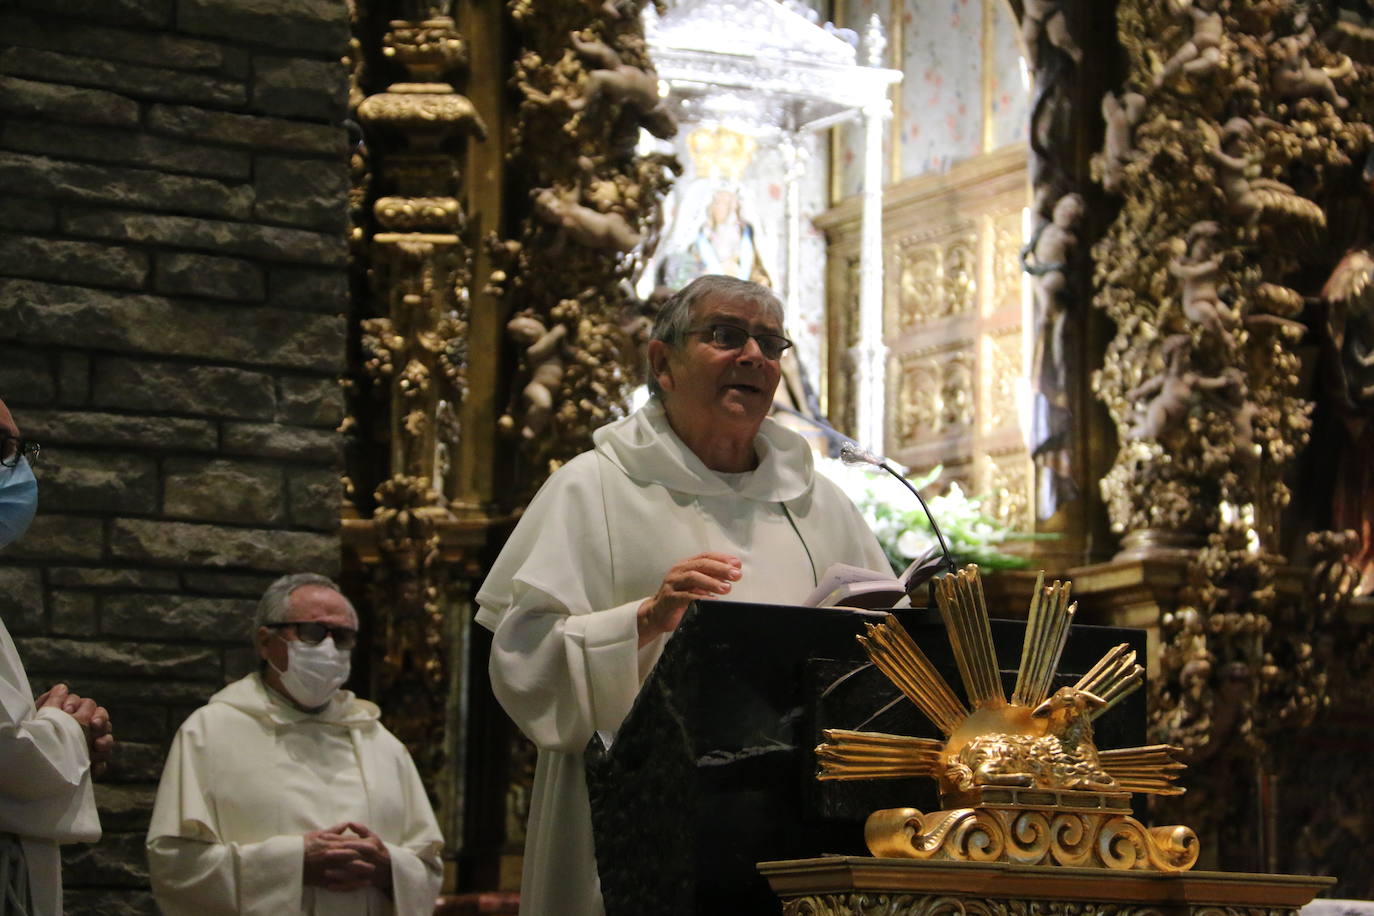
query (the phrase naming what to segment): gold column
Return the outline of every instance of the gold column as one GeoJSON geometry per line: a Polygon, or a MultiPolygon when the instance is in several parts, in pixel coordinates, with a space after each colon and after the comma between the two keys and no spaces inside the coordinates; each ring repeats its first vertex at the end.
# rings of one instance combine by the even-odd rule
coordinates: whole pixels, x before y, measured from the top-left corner
{"type": "MultiPolygon", "coordinates": [[[[381,55],[402,65],[406,78],[357,101],[355,112],[367,142],[368,182],[356,189],[354,245],[357,273],[367,281],[359,338],[363,378],[356,380],[350,425],[366,448],[384,444],[384,474],[371,494],[353,492],[342,526],[346,550],[368,580],[371,608],[371,696],[386,710],[388,727],[408,746],[426,783],[438,795],[440,820],[451,849],[462,838],[464,713],[471,589],[487,524],[463,458],[471,454],[464,428],[469,390],[469,345],[473,247],[468,239],[458,149],[485,138],[486,130],[472,102],[446,81],[467,64],[467,44],[450,17],[442,16],[416,21],[393,19],[383,41],[381,55]]],[[[360,475],[376,469],[353,469],[360,487],[370,482],[360,475]]]]}

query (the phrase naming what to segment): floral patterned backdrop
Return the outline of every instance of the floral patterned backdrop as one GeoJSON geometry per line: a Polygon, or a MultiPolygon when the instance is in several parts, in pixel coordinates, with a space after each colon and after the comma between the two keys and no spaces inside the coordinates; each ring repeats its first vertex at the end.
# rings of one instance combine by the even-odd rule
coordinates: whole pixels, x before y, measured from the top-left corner
{"type": "MultiPolygon", "coordinates": [[[[894,33],[889,0],[848,0],[842,25],[863,34],[868,21],[876,11],[888,37],[888,61],[904,71],[898,120],[887,131],[884,150],[885,184],[928,173],[945,172],[955,163],[1001,147],[1027,141],[1029,95],[1015,18],[1005,0],[905,0],[900,37],[894,33]],[[891,143],[900,143],[901,175],[890,175],[891,143]],[[985,127],[983,121],[985,109],[992,122],[985,127]],[[901,62],[893,63],[896,51],[901,50],[901,62]],[[985,16],[988,35],[985,52],[985,16]]],[[[841,198],[857,194],[862,190],[862,127],[855,125],[842,128],[836,163],[841,198]]]]}

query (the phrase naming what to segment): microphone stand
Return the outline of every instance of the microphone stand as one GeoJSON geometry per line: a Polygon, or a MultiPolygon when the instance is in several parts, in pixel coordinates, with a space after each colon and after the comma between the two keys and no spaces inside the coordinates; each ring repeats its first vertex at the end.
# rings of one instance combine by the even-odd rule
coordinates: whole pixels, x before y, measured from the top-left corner
{"type": "Polygon", "coordinates": [[[917,488],[891,466],[886,459],[860,447],[851,440],[841,448],[841,460],[850,465],[866,464],[881,468],[905,486],[917,499],[929,521],[941,549],[950,573],[957,574],[957,567],[947,542],[927,503],[917,488]]]}
{"type": "MultiPolygon", "coordinates": [[[[957,574],[957,565],[943,533],[923,496],[913,484],[891,466],[887,459],[863,448],[853,439],[816,417],[807,415],[786,406],[775,404],[774,408],[799,418],[814,425],[825,433],[832,442],[837,441],[841,443],[840,456],[844,463],[851,466],[866,464],[880,468],[900,482],[915,496],[924,512],[940,547],[950,574],[957,574]]],[[[929,605],[934,606],[934,584],[931,578],[929,605]]]]}

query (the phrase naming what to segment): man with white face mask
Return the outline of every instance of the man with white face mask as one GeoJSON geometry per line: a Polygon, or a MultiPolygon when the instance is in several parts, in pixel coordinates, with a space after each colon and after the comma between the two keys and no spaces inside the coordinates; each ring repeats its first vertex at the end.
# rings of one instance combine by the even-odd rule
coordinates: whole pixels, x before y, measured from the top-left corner
{"type": "Polygon", "coordinates": [[[273,582],[259,603],[254,643],[261,660],[260,670],[225,687],[185,721],[173,742],[161,780],[147,840],[152,887],[159,906],[166,916],[224,914],[303,915],[432,913],[442,877],[440,832],[415,768],[406,748],[380,724],[378,707],[341,688],[348,676],[359,623],[354,609],[329,578],[297,573],[273,582]]]}
{"type": "MultiPolygon", "coordinates": [[[[92,777],[104,769],[114,744],[108,713],[88,698],[81,698],[61,683],[35,699],[11,636],[0,620],[0,913],[18,913],[24,916],[60,916],[63,907],[58,844],[99,840],[101,833],[92,791],[92,777]]],[[[27,460],[37,454],[37,445],[23,440],[9,410],[0,400],[0,548],[21,537],[34,516],[37,504],[37,483],[27,460]]]]}

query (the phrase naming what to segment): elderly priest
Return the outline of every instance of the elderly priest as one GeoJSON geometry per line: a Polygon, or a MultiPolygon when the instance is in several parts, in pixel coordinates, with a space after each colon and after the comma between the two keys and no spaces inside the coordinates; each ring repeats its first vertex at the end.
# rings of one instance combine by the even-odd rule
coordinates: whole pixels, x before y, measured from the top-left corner
{"type": "Polygon", "coordinates": [[[356,611],[328,578],[311,574],[284,576],[269,586],[259,604],[255,641],[262,669],[226,686],[187,719],[176,734],[160,783],[147,840],[152,889],[162,912],[168,916],[226,914],[360,916],[432,914],[441,880],[441,833],[406,747],[379,723],[378,707],[340,688],[347,678],[358,625],[356,611]]]}
{"type": "Polygon", "coordinates": [[[648,350],[653,399],[640,411],[595,432],[595,447],[558,470],[534,498],[478,594],[478,622],[494,631],[490,670],[498,700],[539,749],[522,880],[522,916],[598,916],[602,911],[582,753],[594,732],[614,733],[627,714],[647,674],[692,600],[725,597],[746,602],[799,603],[835,561],[886,571],[884,555],[857,510],[835,485],[815,472],[806,440],[767,418],[780,375],[779,358],[792,343],[782,334],[782,307],[772,292],[751,282],[715,275],[697,279],[664,303],[648,350]]]}

